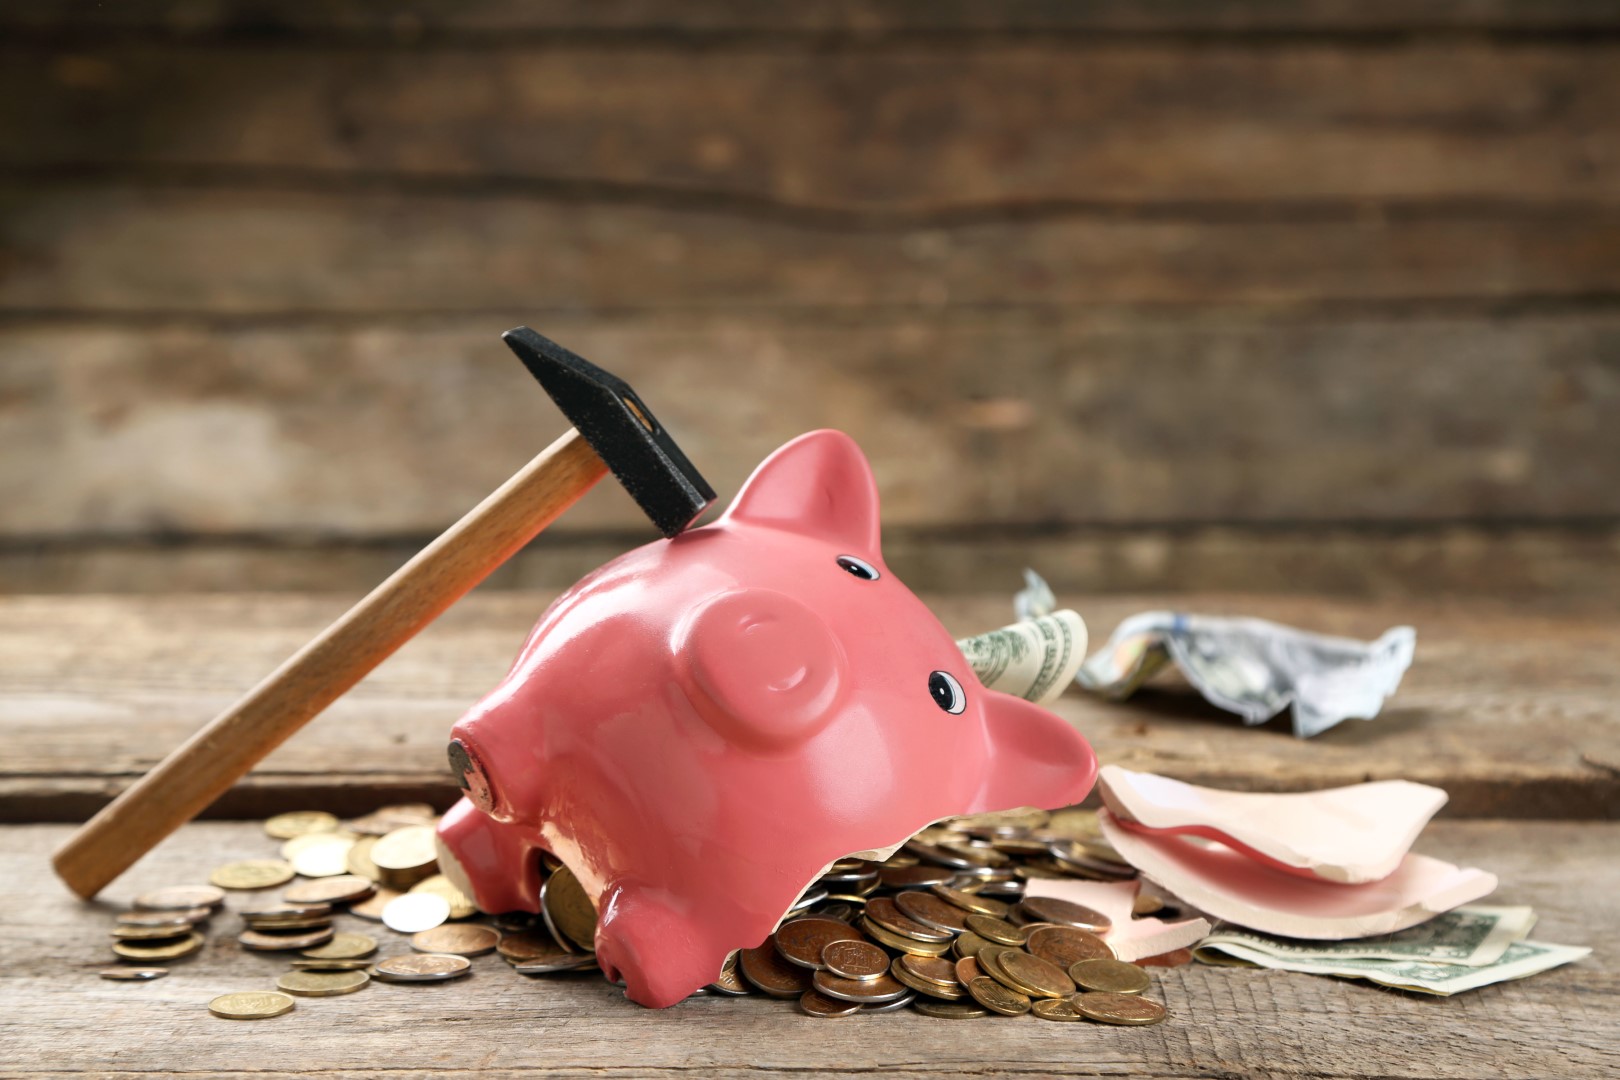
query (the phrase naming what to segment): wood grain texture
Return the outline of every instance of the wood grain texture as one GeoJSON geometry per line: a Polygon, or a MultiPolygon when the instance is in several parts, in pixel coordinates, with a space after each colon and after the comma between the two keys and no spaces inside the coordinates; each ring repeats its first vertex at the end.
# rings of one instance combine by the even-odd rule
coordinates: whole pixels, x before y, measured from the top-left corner
{"type": "MultiPolygon", "coordinates": [[[[110,961],[105,934],[114,913],[141,888],[203,880],[213,867],[230,859],[268,855],[275,849],[256,824],[197,823],[173,838],[95,905],[79,905],[48,878],[44,859],[67,831],[61,826],[9,826],[0,831],[0,908],[8,912],[7,978],[0,980],[0,1049],[9,1075],[32,1077],[203,1075],[270,1077],[649,1075],[657,1071],[736,1077],[895,1074],[910,1076],[1125,1075],[1136,1077],[1463,1078],[1580,1078],[1612,1076],[1620,1064],[1620,984],[1612,949],[1603,948],[1620,914],[1620,876],[1613,859],[1620,826],[1612,823],[1438,822],[1419,841],[1426,853],[1497,872],[1503,883],[1494,900],[1536,907],[1538,939],[1599,947],[1577,965],[1448,999],[1433,999],[1303,974],[1202,967],[1155,969],[1156,993],[1171,1009],[1171,1020],[1146,1029],[1105,1029],[1021,1019],[952,1024],[909,1013],[850,1019],[832,1028],[799,1014],[789,1002],[699,997],[660,1012],[641,1010],[603,979],[584,976],[526,981],[493,955],[475,959],[471,977],[443,986],[373,984],[356,995],[299,1001],[295,1012],[272,1021],[236,1024],[208,1016],[205,1003],[220,992],[268,988],[286,961],[241,950],[231,938],[238,920],[226,913],[216,918],[209,946],[166,978],[146,985],[103,983],[93,973],[110,961]]],[[[404,939],[374,924],[342,915],[342,926],[377,936],[385,956],[405,949],[404,939]]],[[[239,893],[228,901],[234,911],[258,896],[239,893]]]]}
{"type": "Polygon", "coordinates": [[[1612,204],[1620,184],[1620,43],[1599,38],[1576,46],[1546,43],[1509,47],[1481,41],[1407,42],[1350,49],[1308,43],[1285,49],[1203,41],[1085,47],[1071,42],[938,43],[872,51],[742,45],[715,52],[647,46],[388,47],[294,48],[248,44],[224,50],[159,43],[85,44],[66,54],[30,45],[0,46],[0,169],[45,177],[137,167],[219,177],[260,175],[307,183],[449,184],[459,189],[575,190],[607,197],[740,203],[824,214],[884,214],[925,218],[1097,205],[1269,203],[1281,207],[1353,200],[1612,204]]]}
{"type": "Polygon", "coordinates": [[[0,186],[0,260],[15,269],[0,276],[0,313],[98,316],[160,312],[290,318],[528,310],[621,312],[1005,309],[1152,306],[1168,309],[1220,305],[1426,309],[1463,304],[1588,304],[1620,296],[1620,206],[1507,211],[1465,207],[1429,213],[1323,207],[1304,215],[1262,208],[1236,215],[1182,213],[1142,216],[1095,212],[933,225],[868,225],[761,218],[742,209],[661,207],[513,193],[482,195],[109,183],[0,186]]]}
{"type": "MultiPolygon", "coordinates": [[[[725,499],[775,446],[809,429],[834,426],[854,436],[874,464],[888,527],[1397,522],[1613,520],[1620,512],[1620,428],[1609,421],[1620,404],[1620,316],[1368,317],[1213,315],[1164,323],[1153,313],[938,313],[877,321],[719,315],[603,319],[516,311],[406,325],[47,326],[0,328],[0,534],[14,538],[183,534],[311,534],[333,537],[436,533],[511,474],[564,426],[552,405],[498,342],[498,332],[523,321],[628,380],[725,499]]],[[[564,530],[640,530],[644,517],[623,492],[602,485],[558,524],[564,530]]]]}
{"type": "MultiPolygon", "coordinates": [[[[1284,717],[1252,730],[1174,682],[1118,706],[1070,690],[1054,707],[1090,738],[1102,761],[1236,789],[1297,790],[1397,777],[1438,784],[1453,796],[1447,812],[1459,816],[1614,817],[1620,810],[1620,652],[1610,608],[1571,614],[1547,605],[1479,601],[1355,603],[1304,598],[1191,596],[1061,597],[1082,613],[1098,643],[1127,614],[1155,608],[1263,616],[1314,630],[1372,638],[1394,624],[1409,623],[1418,631],[1417,660],[1398,694],[1373,722],[1349,721],[1313,740],[1295,740],[1284,717]]],[[[347,606],[341,597],[218,596],[144,598],[20,597],[0,602],[0,727],[8,751],[0,788],[0,815],[14,821],[81,817],[140,774],[312,636],[347,606]]],[[[550,595],[498,591],[469,596],[269,758],[214,812],[262,814],[311,804],[360,813],[364,800],[425,795],[446,806],[456,793],[443,756],[447,731],[461,713],[497,684],[550,595]]],[[[1009,597],[933,598],[933,608],[958,636],[994,628],[1011,619],[1009,597]]]]}

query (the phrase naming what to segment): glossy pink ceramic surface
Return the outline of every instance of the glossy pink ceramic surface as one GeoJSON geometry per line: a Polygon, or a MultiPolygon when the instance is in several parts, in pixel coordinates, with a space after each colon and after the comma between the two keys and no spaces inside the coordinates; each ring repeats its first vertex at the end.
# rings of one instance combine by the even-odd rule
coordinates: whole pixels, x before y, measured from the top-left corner
{"type": "Polygon", "coordinates": [[[542,616],[506,680],[455,725],[452,757],[461,765],[468,797],[445,817],[440,834],[448,872],[465,880],[484,911],[538,910],[536,848],[548,849],[572,869],[598,903],[597,955],[609,978],[622,973],[632,999],[650,1007],[671,1005],[715,978],[728,951],[760,945],[801,890],[827,863],[848,853],[894,844],[943,816],[1029,805],[1053,807],[1079,802],[1091,788],[1097,766],[1087,743],[1070,725],[1036,705],[982,688],[944,627],[881,562],[877,490],[869,466],[851,438],[819,430],[792,441],[763,462],[719,521],[634,550],[582,579],[542,616]],[[849,569],[851,557],[878,575],[870,581],[849,569]]]}

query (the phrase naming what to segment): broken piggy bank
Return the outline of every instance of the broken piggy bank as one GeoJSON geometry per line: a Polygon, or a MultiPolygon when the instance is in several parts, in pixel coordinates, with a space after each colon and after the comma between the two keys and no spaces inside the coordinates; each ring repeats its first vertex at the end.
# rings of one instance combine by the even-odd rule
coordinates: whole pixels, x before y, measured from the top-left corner
{"type": "Polygon", "coordinates": [[[892,847],[942,817],[1030,805],[1056,807],[1079,802],[1092,787],[1096,766],[1090,747],[1069,724],[1030,702],[982,688],[949,633],[881,561],[877,488],[864,455],[843,433],[823,430],[799,437],[768,457],[717,522],[631,551],[582,579],[544,613],[505,680],[456,724],[449,754],[467,795],[442,821],[439,837],[442,869],[487,912],[539,910],[539,848],[550,852],[573,872],[597,906],[596,956],[608,978],[623,977],[632,1001],[666,1007],[715,979],[729,951],[760,945],[803,890],[829,863],[850,853],[892,847]]]}

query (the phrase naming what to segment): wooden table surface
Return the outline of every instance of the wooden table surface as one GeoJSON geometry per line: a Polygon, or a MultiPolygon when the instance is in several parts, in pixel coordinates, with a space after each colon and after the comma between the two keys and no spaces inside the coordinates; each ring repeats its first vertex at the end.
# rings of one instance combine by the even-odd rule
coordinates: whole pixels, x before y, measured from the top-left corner
{"type": "MultiPolygon", "coordinates": [[[[92,904],[78,903],[49,873],[48,856],[79,820],[345,607],[343,597],[277,596],[7,598],[0,601],[0,723],[7,747],[0,789],[0,883],[7,961],[0,969],[0,1074],[25,1076],[224,1075],[284,1076],[630,1075],[662,1070],[752,1076],[861,1073],[1359,1077],[1614,1076],[1620,1067],[1620,976],[1607,943],[1620,916],[1620,642],[1612,618],[1560,607],[1480,600],[1397,605],[1262,597],[1069,597],[1099,641],[1126,614],[1154,607],[1263,615],[1318,629],[1370,637],[1402,621],[1418,628],[1417,663],[1381,718],[1345,724],[1311,741],[1294,740],[1284,719],[1250,729],[1174,684],[1121,706],[1068,693],[1057,708],[1085,731],[1104,761],[1240,788],[1285,790],[1404,775],[1447,787],[1454,799],[1419,842],[1420,851],[1498,873],[1496,902],[1532,904],[1541,915],[1536,938],[1597,948],[1589,960],[1529,979],[1439,1000],[1311,975],[1192,966],[1155,973],[1173,1019],[1147,1030],[1047,1024],[1032,1019],[955,1023],[909,1014],[857,1018],[827,1028],[778,1001],[698,998],[661,1013],[639,1009],[598,978],[521,979],[494,956],[475,960],[473,977],[445,986],[374,985],[351,997],[301,1000],[293,1015],[251,1025],[213,1019],[204,1006],[218,992],[268,987],[284,962],[239,950],[229,914],[218,918],[206,949],[151,985],[102,982],[111,916],[142,886],[200,881],[223,860],[270,854],[274,846],[253,821],[202,821],[183,829],[92,904]]],[[[441,749],[450,723],[500,676],[547,596],[494,592],[470,598],[279,751],[217,808],[220,817],[252,817],[299,806],[357,812],[403,797],[451,797],[441,749]]],[[[947,626],[962,635],[1006,622],[1006,597],[932,598],[947,626]]],[[[396,935],[346,914],[343,923],[399,945],[396,935]]]]}

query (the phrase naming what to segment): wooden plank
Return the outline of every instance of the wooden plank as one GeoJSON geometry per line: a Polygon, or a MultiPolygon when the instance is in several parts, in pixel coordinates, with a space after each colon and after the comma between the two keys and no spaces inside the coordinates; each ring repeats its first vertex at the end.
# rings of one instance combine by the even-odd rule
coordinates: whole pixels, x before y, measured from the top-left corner
{"type": "MultiPolygon", "coordinates": [[[[1325,632],[1370,638],[1401,622],[1418,629],[1418,659],[1398,694],[1375,721],[1346,723],[1312,740],[1295,740],[1284,717],[1252,730],[1173,683],[1119,706],[1070,690],[1054,708],[1086,733],[1103,761],[1236,789],[1293,790],[1401,777],[1440,785],[1453,796],[1447,812],[1461,816],[1613,817],[1620,804],[1620,652],[1610,611],[1569,615],[1545,603],[1404,600],[1376,602],[1194,595],[1062,598],[1085,616],[1098,643],[1126,614],[1157,608],[1263,616],[1325,632]]],[[[207,597],[17,597],[0,600],[0,724],[8,754],[0,786],[0,813],[10,820],[73,819],[87,814],[258,680],[347,606],[345,597],[226,595],[207,597]]],[[[443,805],[455,796],[444,760],[445,733],[462,712],[498,683],[549,595],[507,591],[470,596],[260,766],[215,812],[261,814],[311,803],[357,813],[364,799],[425,793],[443,805]]],[[[934,609],[957,635],[984,631],[1009,621],[1010,601],[1004,596],[934,597],[934,609]]]]}
{"type": "Polygon", "coordinates": [[[654,44],[393,48],[363,43],[327,48],[247,44],[225,50],[160,43],[78,44],[68,52],[21,44],[0,51],[0,167],[54,176],[137,166],[213,176],[256,175],[319,185],[367,178],[475,188],[578,190],[644,200],[746,201],[764,209],[934,217],[1090,206],[1274,204],[1282,208],[1348,200],[1612,203],[1620,184],[1620,43],[1605,38],[1507,46],[1487,41],[1400,42],[1347,49],[1310,43],[1288,48],[1178,41],[1121,44],[927,42],[892,49],[840,50],[745,43],[683,52],[654,44]]]}
{"type": "MultiPolygon", "coordinates": [[[[1613,951],[1603,949],[1576,965],[1449,999],[1426,998],[1310,975],[1198,966],[1155,970],[1155,994],[1169,1006],[1172,1018],[1151,1029],[1102,1029],[1018,1019],[952,1025],[908,1012],[853,1019],[830,1030],[798,1014],[791,1003],[761,999],[695,998],[662,1012],[643,1011],[598,977],[525,980],[494,955],[475,959],[471,977],[441,986],[373,984],[356,995],[300,1001],[293,1014],[263,1023],[233,1023],[209,1017],[205,1003],[220,992],[268,988],[286,960],[243,951],[230,939],[238,920],[217,916],[208,947],[152,984],[113,984],[94,977],[108,961],[106,927],[139,888],[201,880],[223,860],[269,854],[275,847],[253,823],[193,825],[162,847],[94,905],[75,904],[46,874],[46,856],[69,832],[66,826],[12,826],[0,831],[0,904],[8,913],[8,971],[0,991],[8,1022],[0,1036],[9,1075],[32,1077],[191,1075],[272,1077],[455,1076],[649,1075],[658,1069],[734,1077],[896,1074],[911,1076],[1128,1075],[1137,1077],[1468,1078],[1566,1078],[1611,1076],[1620,1064],[1620,1029],[1612,1022],[1620,992],[1613,951]]],[[[1615,823],[1439,822],[1419,842],[1423,851],[1499,873],[1498,902],[1533,905],[1540,915],[1537,939],[1602,946],[1620,915],[1620,875],[1613,858],[1620,831],[1615,823]]],[[[386,955],[405,949],[403,937],[346,914],[340,924],[378,937],[386,955]]],[[[238,893],[228,903],[234,911],[258,898],[238,893]]]]}
{"type": "Polygon", "coordinates": [[[1592,29],[1613,27],[1620,16],[1605,0],[1366,0],[1352,5],[1326,0],[1280,4],[1263,0],[1094,0],[1081,4],[1058,0],[1004,0],[995,4],[932,0],[802,0],[793,4],[760,4],[742,0],[687,0],[679,5],[643,0],[401,0],[382,6],[362,0],[328,0],[316,5],[293,0],[262,0],[200,3],[195,0],[124,0],[112,6],[92,0],[58,0],[9,6],[0,12],[0,24],[9,30],[72,38],[111,32],[134,32],[192,38],[216,36],[382,34],[407,42],[445,34],[663,34],[674,37],[760,33],[795,35],[851,34],[863,39],[900,34],[1043,32],[1227,33],[1432,31],[1446,29],[1592,29]]]}
{"type": "Polygon", "coordinates": [[[1431,215],[1367,215],[1355,208],[1315,218],[1078,215],[893,228],[758,218],[726,208],[702,210],[512,195],[413,194],[113,184],[0,185],[0,258],[27,270],[0,277],[0,311],[106,314],[152,311],[277,316],[483,311],[522,307],[571,311],[906,309],[1139,305],[1432,305],[1464,302],[1576,302],[1620,295],[1620,208],[1504,214],[1486,209],[1431,215]]]}
{"type": "MultiPolygon", "coordinates": [[[[1620,319],[1612,315],[1378,317],[1196,316],[1168,320],[1156,312],[903,314],[876,320],[730,315],[636,317],[544,316],[515,309],[422,324],[24,325],[0,329],[0,499],[0,533],[14,538],[267,533],[343,536],[434,533],[474,504],[562,429],[553,407],[496,339],[497,332],[525,320],[630,381],[721,493],[731,494],[769,450],[808,429],[846,429],[873,460],[890,527],[1388,522],[1613,520],[1620,510],[1612,463],[1620,457],[1620,428],[1609,421],[1620,403],[1620,319]]],[[[564,530],[640,530],[645,519],[621,490],[604,483],[558,524],[564,530]]]]}

